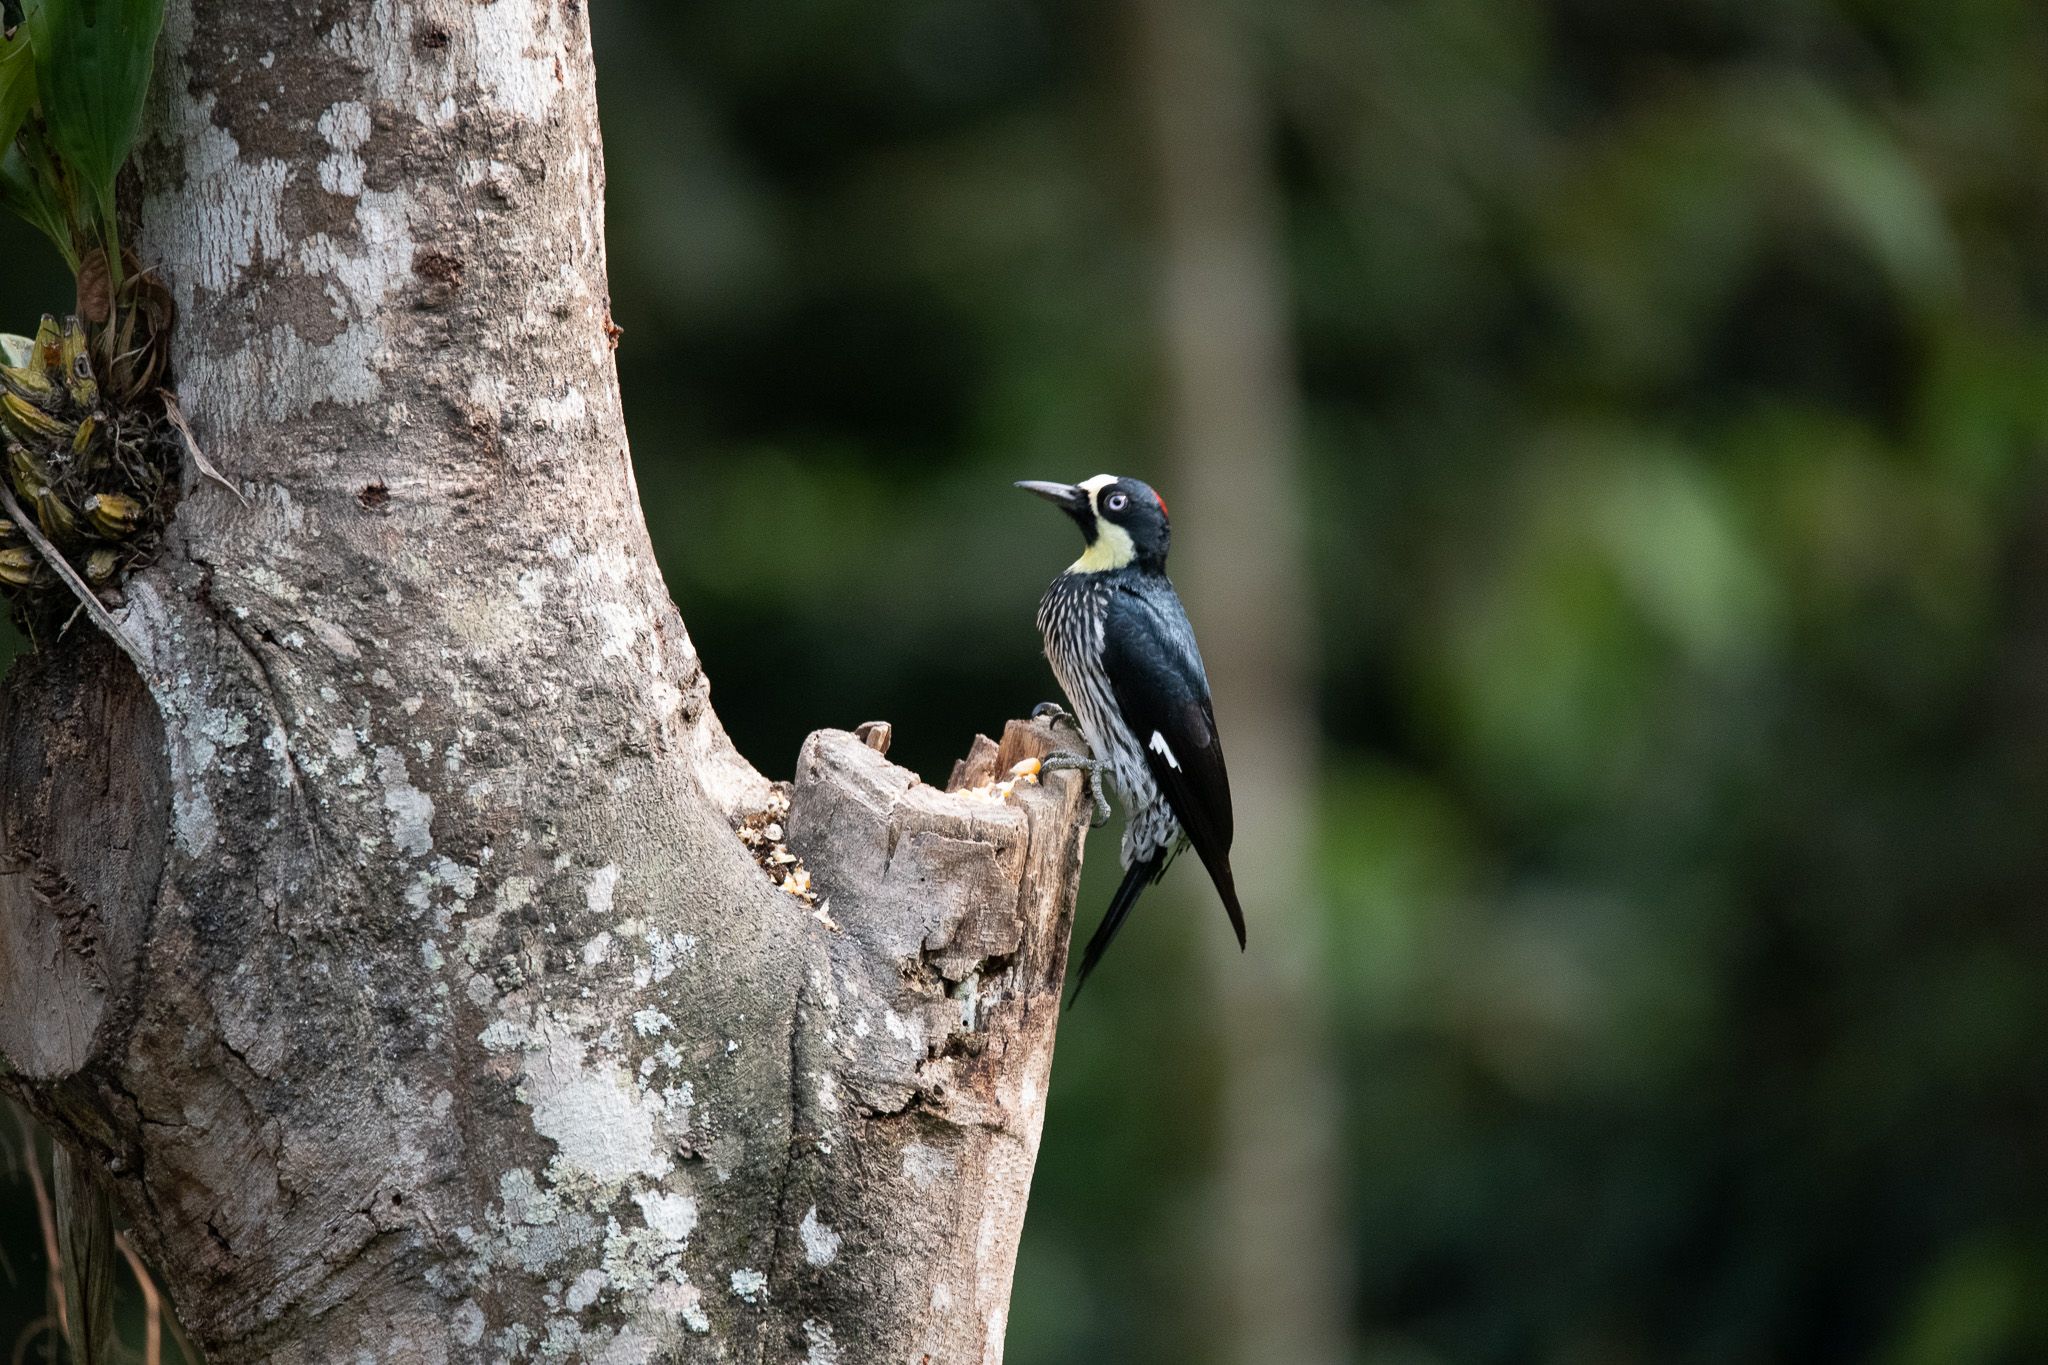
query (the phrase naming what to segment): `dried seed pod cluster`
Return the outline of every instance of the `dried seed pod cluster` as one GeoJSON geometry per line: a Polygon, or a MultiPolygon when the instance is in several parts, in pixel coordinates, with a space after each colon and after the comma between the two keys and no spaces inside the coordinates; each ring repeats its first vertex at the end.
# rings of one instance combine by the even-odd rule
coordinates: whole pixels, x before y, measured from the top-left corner
{"type": "MultiPolygon", "coordinates": [[[[112,327],[90,329],[78,318],[44,317],[34,338],[0,334],[0,471],[21,510],[94,591],[111,598],[124,577],[153,553],[177,491],[178,454],[160,390],[169,302],[147,281],[135,278],[112,327]]],[[[0,595],[11,603],[16,621],[33,638],[48,636],[77,606],[21,526],[0,515],[0,595]]]]}
{"type": "Polygon", "coordinates": [[[116,593],[125,574],[152,550],[175,495],[182,419],[164,387],[167,341],[175,314],[169,293],[122,244],[116,182],[141,130],[165,0],[0,0],[0,204],[43,234],[68,267],[76,287],[76,316],[61,324],[47,316],[34,338],[0,334],[0,482],[9,519],[0,522],[0,595],[33,640],[53,635],[85,604],[77,596],[116,593]]]}

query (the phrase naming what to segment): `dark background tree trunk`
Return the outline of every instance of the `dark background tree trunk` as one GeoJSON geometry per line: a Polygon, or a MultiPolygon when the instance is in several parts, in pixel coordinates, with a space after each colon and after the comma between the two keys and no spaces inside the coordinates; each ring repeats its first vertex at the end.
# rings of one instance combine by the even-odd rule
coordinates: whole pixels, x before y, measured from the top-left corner
{"type": "Polygon", "coordinates": [[[1211,933],[1214,1031],[1222,1049],[1219,1154],[1211,1264],[1225,1360],[1330,1365],[1349,1359],[1344,1194],[1329,1025],[1317,977],[1325,926],[1314,878],[1318,765],[1311,650],[1314,597],[1296,441],[1289,312],[1264,99],[1250,66],[1252,23],[1225,0],[1132,0],[1130,29],[1158,241],[1157,323],[1164,389],[1162,411],[1180,519],[1198,529],[1175,554],[1174,570],[1195,610],[1227,745],[1238,826],[1233,860],[1256,936],[1248,952],[1211,933]]]}

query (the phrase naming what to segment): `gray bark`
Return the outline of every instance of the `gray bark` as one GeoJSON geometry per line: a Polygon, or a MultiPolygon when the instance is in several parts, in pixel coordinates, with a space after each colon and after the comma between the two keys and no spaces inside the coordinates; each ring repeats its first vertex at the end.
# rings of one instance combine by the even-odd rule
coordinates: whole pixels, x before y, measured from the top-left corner
{"type": "Polygon", "coordinates": [[[130,587],[118,619],[146,666],[80,634],[9,675],[0,715],[0,1081],[97,1165],[192,1335],[215,1361],[996,1361],[1044,1099],[1082,839],[1078,782],[985,789],[1049,736],[1017,723],[939,792],[848,733],[814,734],[780,793],[733,750],[711,710],[704,672],[657,572],[636,498],[612,367],[603,248],[601,161],[585,7],[577,0],[366,0],[348,5],[172,0],[139,174],[141,246],[179,301],[174,357],[184,411],[246,500],[190,479],[163,558],[130,587]],[[779,887],[735,829],[777,821],[812,881],[816,906],[779,887]]]}
{"type": "Polygon", "coordinates": [[[1183,533],[1174,568],[1200,629],[1229,756],[1237,823],[1233,860],[1254,936],[1248,955],[1214,934],[1213,1018],[1223,1051],[1220,1160],[1213,1251],[1220,1360],[1327,1365],[1353,1357],[1335,1067],[1316,973],[1324,927],[1313,878],[1317,772],[1311,654],[1313,586],[1308,560],[1285,278],[1265,108],[1246,60],[1251,24],[1226,0],[1132,0],[1134,56],[1156,198],[1161,271],[1158,322],[1166,388],[1164,410],[1176,480],[1171,497],[1183,533]]]}

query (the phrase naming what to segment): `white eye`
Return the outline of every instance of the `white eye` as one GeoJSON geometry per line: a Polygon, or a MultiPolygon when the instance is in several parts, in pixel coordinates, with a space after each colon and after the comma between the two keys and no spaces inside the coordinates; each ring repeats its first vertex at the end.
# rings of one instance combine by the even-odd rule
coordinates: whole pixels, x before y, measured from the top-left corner
{"type": "Polygon", "coordinates": [[[1128,503],[1127,495],[1121,492],[1117,492],[1110,495],[1105,502],[1105,507],[1112,512],[1124,510],[1128,503]]]}

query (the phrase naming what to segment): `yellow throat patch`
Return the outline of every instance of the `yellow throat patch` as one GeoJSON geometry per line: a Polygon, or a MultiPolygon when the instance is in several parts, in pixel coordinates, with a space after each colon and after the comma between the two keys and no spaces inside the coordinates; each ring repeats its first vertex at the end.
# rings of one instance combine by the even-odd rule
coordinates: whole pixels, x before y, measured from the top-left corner
{"type": "Polygon", "coordinates": [[[1077,486],[1087,490],[1091,508],[1095,514],[1096,536],[1079,559],[1069,566],[1069,572],[1086,573],[1109,572],[1129,566],[1136,558],[1135,545],[1127,530],[1104,519],[1097,501],[1102,489],[1115,481],[1115,476],[1105,474],[1094,477],[1077,486]]]}

